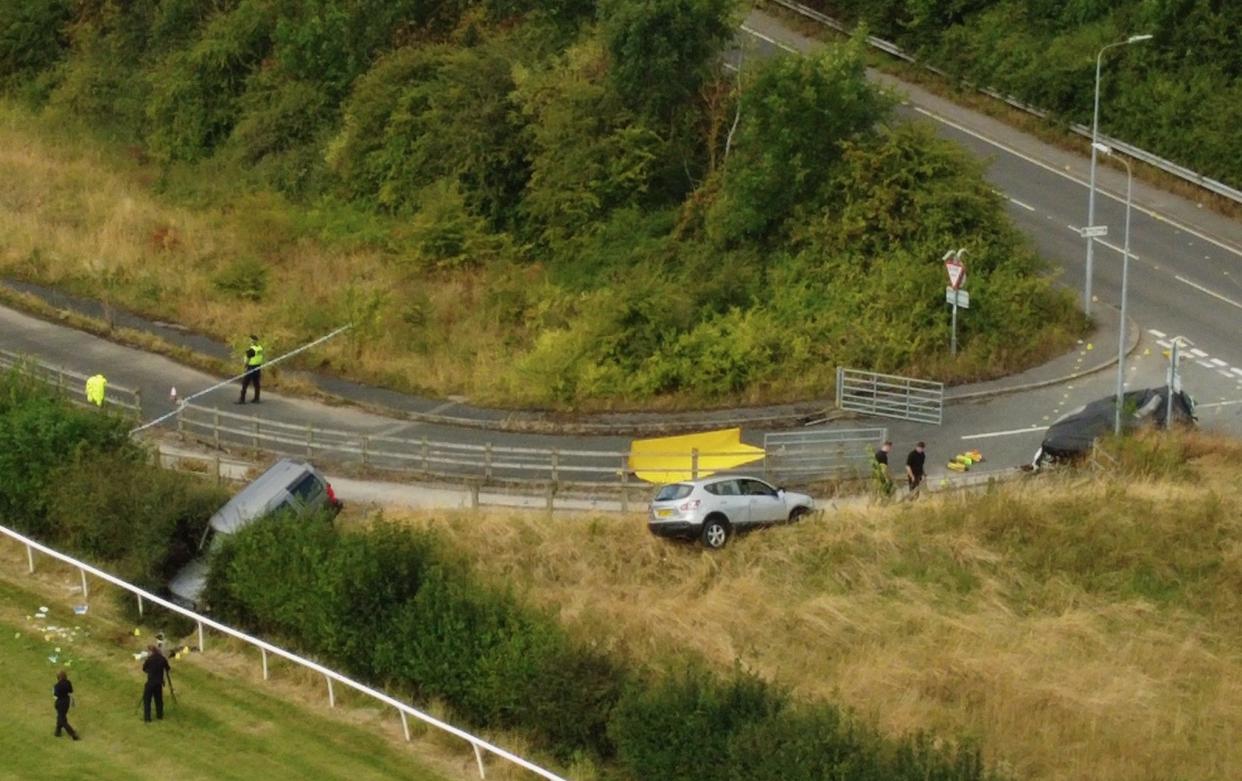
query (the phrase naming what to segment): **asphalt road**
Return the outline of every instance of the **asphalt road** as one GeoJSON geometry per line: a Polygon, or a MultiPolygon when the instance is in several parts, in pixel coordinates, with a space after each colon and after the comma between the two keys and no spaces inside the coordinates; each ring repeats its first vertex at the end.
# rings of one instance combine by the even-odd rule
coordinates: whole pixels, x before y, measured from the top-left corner
{"type": "MultiPolygon", "coordinates": [[[[1131,358],[1126,380],[1130,387],[1164,384],[1165,363],[1160,346],[1179,334],[1195,343],[1183,366],[1183,385],[1199,400],[1203,425],[1242,435],[1242,348],[1237,339],[1242,308],[1242,226],[1154,188],[1136,182],[1131,234],[1130,315],[1143,331],[1143,339],[1131,358]]],[[[1065,284],[1081,290],[1086,244],[1076,231],[1085,222],[1087,159],[1039,142],[1015,130],[906,85],[903,115],[932,122],[939,132],[987,161],[987,177],[1010,200],[1011,214],[1044,255],[1060,267],[1065,284]]],[[[1041,438],[1043,428],[1065,412],[1113,392],[1116,374],[1109,370],[1065,384],[972,403],[949,404],[941,426],[871,419],[840,422],[834,428],[887,425],[899,462],[916,439],[929,442],[929,474],[933,480],[944,474],[943,461],[965,448],[980,448],[987,459],[979,471],[1007,470],[1029,460],[1041,438]]],[[[0,308],[0,345],[90,374],[104,366],[113,382],[142,389],[152,416],[168,410],[167,389],[175,384],[183,394],[212,385],[217,379],[158,356],[143,353],[0,308]]],[[[268,393],[261,408],[234,408],[235,388],[224,388],[200,402],[300,425],[312,424],[376,435],[415,437],[480,445],[622,452],[629,448],[627,437],[520,434],[398,420],[347,407],[334,407],[268,393]]],[[[1096,223],[1110,225],[1110,236],[1097,246],[1095,289],[1100,305],[1119,304],[1124,174],[1101,168],[1096,223]]],[[[758,54],[777,55],[783,46],[804,50],[820,45],[787,30],[770,18],[753,12],[745,26],[758,54]]],[[[1115,343],[1080,345],[1080,357],[1091,358],[1118,348],[1115,343]]],[[[745,441],[762,445],[764,430],[744,430],[745,441]]],[[[581,479],[608,479],[608,472],[578,474],[581,479]]]]}

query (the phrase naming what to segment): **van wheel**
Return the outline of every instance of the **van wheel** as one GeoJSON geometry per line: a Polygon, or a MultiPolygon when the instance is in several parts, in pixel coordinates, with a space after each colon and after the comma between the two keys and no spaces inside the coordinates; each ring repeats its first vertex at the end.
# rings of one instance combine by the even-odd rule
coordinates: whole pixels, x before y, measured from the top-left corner
{"type": "Polygon", "coordinates": [[[727,520],[718,516],[712,516],[705,521],[702,531],[702,541],[705,547],[716,550],[723,548],[726,544],[730,536],[730,528],[727,520]]]}
{"type": "Polygon", "coordinates": [[[795,523],[800,521],[806,517],[809,513],[809,509],[804,506],[798,506],[793,508],[789,516],[789,523],[795,523]]]}

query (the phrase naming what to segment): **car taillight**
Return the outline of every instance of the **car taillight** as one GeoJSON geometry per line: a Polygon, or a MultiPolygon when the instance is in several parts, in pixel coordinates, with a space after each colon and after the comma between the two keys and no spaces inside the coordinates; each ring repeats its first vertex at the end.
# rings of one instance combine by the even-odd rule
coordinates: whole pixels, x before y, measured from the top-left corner
{"type": "Polygon", "coordinates": [[[337,504],[337,499],[335,493],[330,483],[325,483],[327,496],[329,504],[337,504]]]}
{"type": "Polygon", "coordinates": [[[683,511],[690,511],[696,509],[700,506],[700,500],[695,499],[693,500],[689,500],[679,505],[679,510],[683,511]]]}

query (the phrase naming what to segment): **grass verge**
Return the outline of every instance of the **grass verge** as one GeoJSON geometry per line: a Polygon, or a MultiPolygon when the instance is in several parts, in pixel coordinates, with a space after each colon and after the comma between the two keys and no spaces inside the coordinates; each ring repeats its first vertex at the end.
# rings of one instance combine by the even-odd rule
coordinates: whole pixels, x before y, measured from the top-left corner
{"type": "Polygon", "coordinates": [[[822,520],[740,536],[720,555],[651,538],[638,516],[557,522],[519,515],[417,515],[408,522],[435,528],[480,571],[524,591],[524,597],[555,610],[570,629],[634,659],[668,659],[693,650],[723,668],[736,663],[791,687],[798,696],[843,702],[894,736],[919,729],[978,738],[992,761],[1019,778],[1121,781],[1140,778],[1233,779],[1242,767],[1242,749],[1233,738],[1242,728],[1242,499],[1234,489],[1242,451],[1236,443],[1197,437],[1175,449],[1182,457],[1167,458],[1168,447],[1150,442],[1126,450],[1121,471],[1099,478],[1066,477],[889,508],[827,513],[822,520]]]}
{"type": "Polygon", "coordinates": [[[123,779],[203,778],[222,779],[408,779],[420,781],[470,777],[474,759],[459,761],[443,748],[423,740],[409,747],[396,743],[401,731],[395,718],[340,697],[335,711],[328,712],[320,680],[312,696],[294,672],[273,664],[273,683],[256,684],[257,661],[227,650],[219,639],[206,655],[193,654],[173,663],[178,703],[165,696],[166,720],[144,725],[138,708],[143,680],[133,655],[147,639],[133,637],[131,625],[121,622],[103,595],[92,593],[90,614],[75,617],[67,584],[77,578],[45,572],[55,568],[46,562],[34,577],[24,576],[24,557],[7,544],[0,560],[0,696],[7,705],[0,712],[0,778],[123,779]],[[57,669],[68,670],[78,700],[68,716],[84,739],[76,743],[51,735],[55,720],[50,693],[57,669]],[[51,608],[45,621],[34,619],[41,604],[51,608]],[[48,631],[49,624],[66,631],[48,631]]]}

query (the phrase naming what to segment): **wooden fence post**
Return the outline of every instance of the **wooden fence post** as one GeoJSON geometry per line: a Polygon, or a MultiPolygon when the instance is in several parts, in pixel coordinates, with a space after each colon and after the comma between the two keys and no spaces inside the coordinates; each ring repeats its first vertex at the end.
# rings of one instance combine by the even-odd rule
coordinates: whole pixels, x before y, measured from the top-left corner
{"type": "Polygon", "coordinates": [[[314,438],[312,425],[308,423],[306,429],[306,454],[308,459],[313,458],[313,454],[314,438]]]}
{"type": "Polygon", "coordinates": [[[361,455],[363,468],[368,465],[369,436],[363,434],[361,442],[361,455]]]}
{"type": "Polygon", "coordinates": [[[691,465],[692,479],[697,480],[699,475],[699,452],[698,448],[692,448],[691,453],[691,465]]]}
{"type": "Polygon", "coordinates": [[[492,477],[492,444],[489,440],[485,445],[484,457],[485,461],[485,480],[491,481],[492,477]]]}
{"type": "Polygon", "coordinates": [[[213,414],[213,441],[214,445],[217,450],[220,448],[220,411],[218,407],[215,407],[213,414]]]}

